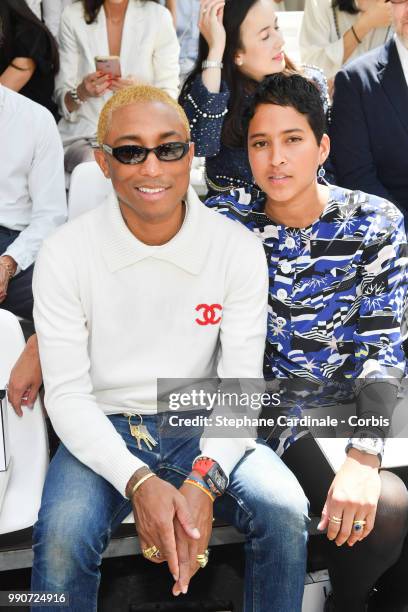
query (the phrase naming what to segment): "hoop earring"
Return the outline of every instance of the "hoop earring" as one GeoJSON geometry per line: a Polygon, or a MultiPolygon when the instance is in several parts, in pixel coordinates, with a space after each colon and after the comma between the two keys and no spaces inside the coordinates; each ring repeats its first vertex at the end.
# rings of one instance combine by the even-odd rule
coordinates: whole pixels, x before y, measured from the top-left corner
{"type": "Polygon", "coordinates": [[[321,166],[318,171],[317,176],[318,183],[319,182],[323,184],[328,185],[329,185],[328,181],[325,178],[326,171],[325,170],[323,166],[321,166]]]}

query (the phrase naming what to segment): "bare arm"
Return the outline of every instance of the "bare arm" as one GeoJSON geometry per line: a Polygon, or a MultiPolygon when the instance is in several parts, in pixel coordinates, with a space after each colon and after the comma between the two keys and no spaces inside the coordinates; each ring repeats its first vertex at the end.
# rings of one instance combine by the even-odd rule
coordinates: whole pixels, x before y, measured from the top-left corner
{"type": "Polygon", "coordinates": [[[354,32],[357,34],[354,34],[352,28],[346,31],[343,36],[344,49],[343,58],[343,65],[356,49],[360,43],[358,42],[357,37],[361,40],[362,33],[356,24],[354,27],[354,32]]]}
{"type": "MultiPolygon", "coordinates": [[[[201,8],[199,26],[201,33],[208,43],[209,51],[207,59],[210,61],[221,62],[223,57],[226,41],[226,36],[223,24],[224,4],[224,0],[201,0],[201,8]]],[[[221,88],[221,68],[209,68],[202,71],[202,82],[210,93],[219,93],[221,88]]]]}
{"type": "Polygon", "coordinates": [[[22,406],[32,407],[37,397],[39,389],[42,383],[42,375],[36,334],[34,334],[28,340],[25,348],[11,371],[8,387],[8,399],[18,416],[23,416],[22,406]]]}
{"type": "Polygon", "coordinates": [[[343,64],[345,63],[366,35],[376,28],[386,27],[391,24],[391,15],[389,5],[382,0],[377,0],[374,4],[370,5],[368,9],[359,14],[352,28],[346,31],[343,37],[344,49],[343,60],[343,64]]]}
{"type": "Polygon", "coordinates": [[[20,57],[12,59],[12,61],[6,69],[0,76],[0,83],[8,88],[18,92],[27,84],[33,75],[36,68],[35,62],[29,58],[20,57]]]}

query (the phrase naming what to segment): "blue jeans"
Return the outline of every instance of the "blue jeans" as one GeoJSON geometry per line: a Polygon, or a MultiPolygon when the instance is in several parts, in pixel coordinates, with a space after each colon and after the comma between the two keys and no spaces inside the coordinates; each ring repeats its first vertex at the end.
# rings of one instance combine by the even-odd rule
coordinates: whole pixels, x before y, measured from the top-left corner
{"type": "MultiPolygon", "coordinates": [[[[260,440],[255,450],[248,452],[232,472],[227,492],[214,502],[214,515],[236,527],[246,537],[245,612],[300,612],[305,578],[308,502],[296,478],[267,445],[260,440]]],[[[126,499],[107,481],[80,462],[61,444],[50,465],[45,483],[39,515],[33,534],[34,562],[32,572],[32,589],[36,591],[63,591],[69,594],[69,608],[45,607],[44,612],[67,610],[74,612],[96,612],[102,555],[115,529],[132,510],[130,501],[126,499]]],[[[159,435],[165,415],[146,416],[143,421],[159,444],[151,451],[137,449],[135,439],[130,435],[127,417],[114,415],[109,417],[131,452],[139,457],[160,477],[179,488],[190,471],[192,461],[199,453],[199,436],[171,438],[159,435]]],[[[44,609],[36,606],[36,612],[44,609]]]]}

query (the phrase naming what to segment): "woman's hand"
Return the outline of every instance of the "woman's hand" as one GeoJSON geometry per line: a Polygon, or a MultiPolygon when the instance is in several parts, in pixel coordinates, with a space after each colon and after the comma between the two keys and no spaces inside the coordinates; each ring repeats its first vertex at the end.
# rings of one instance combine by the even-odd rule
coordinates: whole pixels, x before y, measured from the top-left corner
{"type": "Polygon", "coordinates": [[[8,271],[6,267],[1,265],[0,266],[0,303],[1,303],[6,299],[7,295],[8,285],[10,280],[10,276],[8,271]]]}
{"type": "Polygon", "coordinates": [[[226,42],[226,33],[223,24],[223,20],[225,0],[201,0],[199,27],[201,33],[205,39],[209,47],[209,59],[221,61],[224,53],[226,42]]]}
{"type": "Polygon", "coordinates": [[[10,272],[13,277],[16,272],[17,264],[13,258],[7,255],[0,256],[0,303],[4,301],[7,296],[7,292],[10,279],[10,272]]]}
{"type": "Polygon", "coordinates": [[[23,417],[22,405],[32,408],[37,397],[39,389],[42,383],[42,373],[39,354],[37,339],[35,334],[28,339],[28,340],[25,348],[12,369],[8,385],[8,398],[15,411],[18,416],[23,417]]]}
{"type": "Polygon", "coordinates": [[[113,77],[109,89],[114,92],[118,91],[127,87],[143,84],[135,78],[137,77],[130,75],[123,78],[117,77],[113,77]]]}
{"type": "Polygon", "coordinates": [[[383,0],[375,0],[368,3],[366,8],[360,13],[356,21],[355,28],[357,27],[357,32],[361,34],[360,28],[362,28],[362,37],[370,31],[377,28],[381,28],[390,26],[392,21],[390,3],[388,3],[383,0]]]}
{"type": "Polygon", "coordinates": [[[379,472],[378,473],[379,462],[376,456],[363,453],[355,449],[350,449],[345,461],[335,477],[329,491],[318,527],[319,531],[327,528],[327,537],[339,546],[346,542],[351,546],[368,536],[373,529],[381,486],[379,472]],[[353,521],[365,521],[365,525],[359,530],[353,529],[353,521]],[[341,519],[341,522],[332,519],[341,519]]]}
{"type": "Polygon", "coordinates": [[[99,97],[103,96],[110,87],[112,82],[112,76],[108,74],[105,74],[99,71],[91,73],[84,77],[77,89],[78,94],[81,100],[85,100],[91,97],[99,97]]]}

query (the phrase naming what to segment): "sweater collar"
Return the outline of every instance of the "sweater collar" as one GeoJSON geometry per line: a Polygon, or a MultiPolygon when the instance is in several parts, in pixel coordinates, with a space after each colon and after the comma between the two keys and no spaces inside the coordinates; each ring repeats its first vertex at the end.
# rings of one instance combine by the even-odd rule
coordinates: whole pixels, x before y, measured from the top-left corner
{"type": "Polygon", "coordinates": [[[159,246],[146,245],[135,237],[129,230],[122,216],[116,194],[109,195],[104,204],[102,237],[104,258],[110,271],[115,272],[150,257],[156,259],[169,262],[190,273],[198,275],[204,264],[206,253],[205,241],[202,233],[205,219],[202,219],[206,210],[194,190],[190,186],[185,200],[186,204],[186,212],[182,227],[176,235],[166,244],[159,246]]]}

